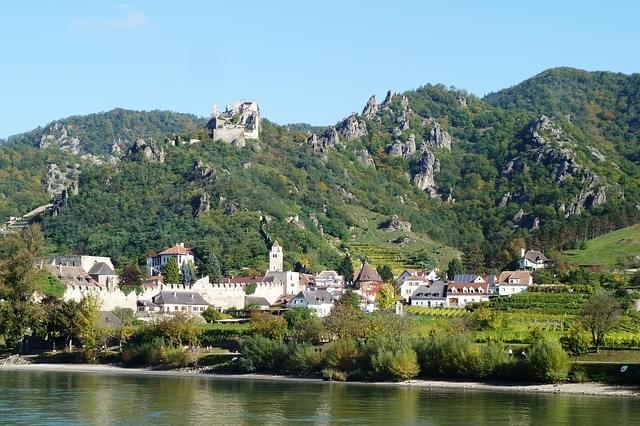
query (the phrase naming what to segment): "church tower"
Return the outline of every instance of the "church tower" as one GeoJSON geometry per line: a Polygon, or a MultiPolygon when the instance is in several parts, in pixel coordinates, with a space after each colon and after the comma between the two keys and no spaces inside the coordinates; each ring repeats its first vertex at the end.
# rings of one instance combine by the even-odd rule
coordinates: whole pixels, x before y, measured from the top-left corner
{"type": "Polygon", "coordinates": [[[270,251],[269,262],[269,272],[283,272],[283,250],[281,246],[275,241],[270,251]]]}

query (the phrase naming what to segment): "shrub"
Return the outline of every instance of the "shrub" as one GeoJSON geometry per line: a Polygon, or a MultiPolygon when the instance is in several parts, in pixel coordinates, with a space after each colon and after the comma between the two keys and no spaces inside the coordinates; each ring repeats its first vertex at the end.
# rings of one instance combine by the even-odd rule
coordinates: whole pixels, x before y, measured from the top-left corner
{"type": "Polygon", "coordinates": [[[286,359],[287,353],[287,349],[285,344],[280,341],[271,339],[261,336],[252,336],[245,339],[241,346],[241,350],[240,367],[247,372],[261,371],[274,372],[278,372],[283,371],[286,367],[282,361],[286,359]]]}
{"type": "Polygon", "coordinates": [[[416,352],[410,347],[405,345],[394,351],[386,351],[381,353],[381,371],[393,380],[408,380],[417,376],[420,371],[416,352]]]}
{"type": "Polygon", "coordinates": [[[322,375],[323,379],[327,380],[336,381],[346,381],[347,377],[346,373],[339,371],[331,369],[323,369],[322,371],[322,375]]]}
{"type": "Polygon", "coordinates": [[[558,382],[566,379],[571,365],[570,360],[568,356],[558,341],[552,340],[540,340],[532,344],[529,348],[528,360],[530,375],[532,379],[543,382],[558,382]]]}
{"type": "Polygon", "coordinates": [[[263,312],[254,312],[251,317],[250,324],[251,329],[254,334],[257,334],[270,339],[281,340],[284,338],[287,330],[287,321],[282,317],[263,312]]]}
{"type": "Polygon", "coordinates": [[[435,334],[429,338],[420,342],[417,346],[416,350],[422,372],[426,375],[436,377],[476,377],[480,375],[482,362],[478,348],[468,334],[455,334],[451,335],[439,334],[435,334]]]}
{"type": "Polygon", "coordinates": [[[583,331],[576,327],[572,327],[567,335],[561,337],[560,342],[564,350],[571,355],[576,356],[582,355],[587,353],[589,348],[589,337],[583,331]]]}
{"type": "Polygon", "coordinates": [[[165,355],[165,363],[169,366],[175,368],[180,368],[185,367],[190,364],[190,358],[188,354],[181,348],[174,348],[166,350],[165,355]]]}
{"type": "Polygon", "coordinates": [[[289,350],[289,355],[288,359],[289,363],[289,371],[293,373],[311,374],[320,371],[322,363],[322,354],[319,348],[309,345],[290,345],[289,350]]]}
{"type": "Polygon", "coordinates": [[[484,378],[495,377],[495,378],[507,376],[508,369],[510,361],[508,353],[504,345],[498,341],[489,341],[481,348],[481,369],[479,372],[479,376],[484,378]]]}
{"type": "Polygon", "coordinates": [[[344,338],[330,344],[326,350],[323,363],[326,368],[347,372],[355,370],[358,366],[360,359],[360,355],[358,345],[354,339],[344,338]]]}

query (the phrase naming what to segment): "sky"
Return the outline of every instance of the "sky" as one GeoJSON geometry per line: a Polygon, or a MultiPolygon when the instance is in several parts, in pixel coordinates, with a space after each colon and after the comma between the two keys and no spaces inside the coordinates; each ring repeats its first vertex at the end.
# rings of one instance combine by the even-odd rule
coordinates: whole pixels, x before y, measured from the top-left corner
{"type": "Polygon", "coordinates": [[[387,90],[405,91],[430,83],[456,87],[480,96],[515,84],[546,69],[561,66],[629,73],[640,72],[640,24],[640,1],[465,1],[461,0],[439,1],[332,1],[187,1],[44,1],[16,0],[0,2],[0,138],[46,125],[50,121],[72,115],[105,111],[118,107],[141,110],[161,109],[209,116],[215,102],[221,108],[239,99],[258,100],[263,116],[280,124],[304,122],[316,125],[332,124],[354,111],[360,111],[372,93],[381,101],[387,90]]]}

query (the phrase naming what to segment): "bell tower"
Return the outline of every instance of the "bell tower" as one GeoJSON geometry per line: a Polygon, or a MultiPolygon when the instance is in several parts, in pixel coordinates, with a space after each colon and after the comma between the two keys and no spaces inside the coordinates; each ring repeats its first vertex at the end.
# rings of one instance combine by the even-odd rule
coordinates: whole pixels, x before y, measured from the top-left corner
{"type": "Polygon", "coordinates": [[[269,260],[269,272],[283,272],[283,248],[279,245],[277,241],[274,241],[270,251],[269,260]]]}

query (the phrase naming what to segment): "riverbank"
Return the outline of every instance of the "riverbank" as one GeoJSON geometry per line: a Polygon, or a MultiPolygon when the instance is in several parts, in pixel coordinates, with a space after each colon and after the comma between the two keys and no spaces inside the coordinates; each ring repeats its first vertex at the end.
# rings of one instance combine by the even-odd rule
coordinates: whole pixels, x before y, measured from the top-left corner
{"type": "Polygon", "coordinates": [[[260,374],[217,374],[195,369],[163,370],[136,368],[127,368],[109,365],[81,364],[25,364],[23,365],[10,365],[0,366],[0,371],[33,371],[87,373],[100,374],[142,376],[191,377],[210,379],[239,380],[253,380],[304,383],[316,383],[320,384],[337,383],[356,386],[399,387],[413,387],[431,389],[496,392],[564,394],[624,397],[640,398],[640,386],[621,386],[598,383],[533,384],[529,385],[509,384],[497,384],[461,381],[413,380],[402,382],[330,382],[317,378],[305,378],[260,374]]]}

